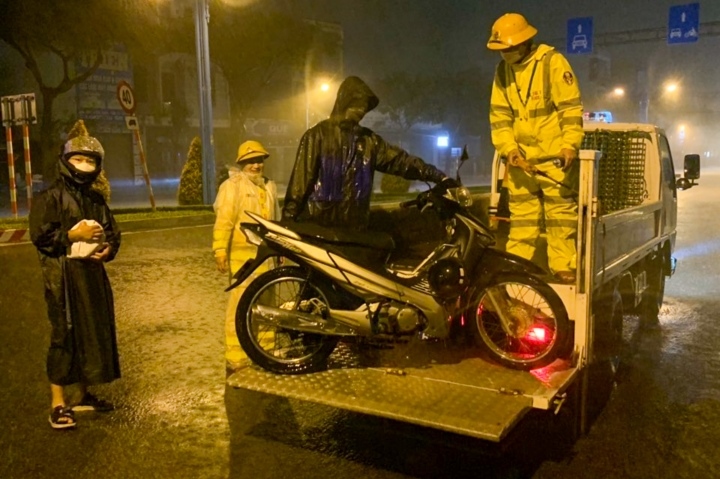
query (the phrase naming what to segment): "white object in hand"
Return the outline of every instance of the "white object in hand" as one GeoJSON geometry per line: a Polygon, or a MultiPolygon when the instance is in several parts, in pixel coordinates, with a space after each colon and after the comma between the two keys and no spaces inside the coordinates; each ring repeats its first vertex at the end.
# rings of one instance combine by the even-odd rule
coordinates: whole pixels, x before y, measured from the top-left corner
{"type": "MultiPolygon", "coordinates": [[[[68,254],[68,258],[86,258],[90,256],[100,249],[101,249],[105,241],[104,231],[97,240],[73,242],[70,249],[70,254],[68,254]]],[[[89,226],[99,226],[101,225],[94,220],[82,220],[70,229],[72,230],[77,229],[83,222],[89,226]]]]}

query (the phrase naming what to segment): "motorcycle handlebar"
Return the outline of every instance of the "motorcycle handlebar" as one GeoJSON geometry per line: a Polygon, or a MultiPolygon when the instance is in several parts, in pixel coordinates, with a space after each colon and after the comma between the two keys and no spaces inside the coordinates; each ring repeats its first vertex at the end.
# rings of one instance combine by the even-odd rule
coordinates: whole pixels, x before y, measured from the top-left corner
{"type": "Polygon", "coordinates": [[[414,206],[418,206],[420,202],[417,198],[416,199],[405,201],[400,203],[400,208],[409,208],[414,206]]]}

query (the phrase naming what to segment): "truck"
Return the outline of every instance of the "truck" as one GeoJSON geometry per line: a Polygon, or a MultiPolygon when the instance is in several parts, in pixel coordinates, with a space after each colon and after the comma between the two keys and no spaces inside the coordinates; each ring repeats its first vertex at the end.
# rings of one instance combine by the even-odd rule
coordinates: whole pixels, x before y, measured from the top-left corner
{"type": "MultiPolygon", "coordinates": [[[[700,176],[697,154],[686,157],[684,177],[676,179],[668,138],[660,127],[641,123],[586,123],[583,146],[579,153],[580,179],[578,187],[577,260],[577,281],[573,284],[551,283],[567,310],[571,326],[569,353],[544,367],[524,372],[499,365],[461,341],[452,343],[423,341],[422,335],[389,346],[340,343],[324,371],[294,376],[273,374],[251,365],[228,377],[231,386],[377,416],[498,443],[502,442],[532,410],[552,416],[564,408],[571,410],[574,434],[584,434],[590,423],[589,400],[599,381],[611,381],[620,357],[624,318],[630,314],[637,315],[642,325],[657,325],[666,278],[673,274],[676,264],[673,254],[676,235],[678,190],[692,187],[700,176]]],[[[478,202],[487,219],[498,219],[503,211],[505,163],[495,153],[490,194],[478,202]]],[[[502,226],[498,228],[498,247],[502,247],[502,226]]]]}

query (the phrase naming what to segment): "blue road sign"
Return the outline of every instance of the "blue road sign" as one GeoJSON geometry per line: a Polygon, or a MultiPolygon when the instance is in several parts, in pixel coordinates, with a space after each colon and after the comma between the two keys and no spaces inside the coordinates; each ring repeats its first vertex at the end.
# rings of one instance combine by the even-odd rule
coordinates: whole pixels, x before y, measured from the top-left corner
{"type": "Polygon", "coordinates": [[[699,35],[699,2],[685,5],[671,6],[669,10],[669,15],[667,39],[667,44],[674,44],[693,43],[698,41],[699,35]]]}
{"type": "Polygon", "coordinates": [[[576,18],[568,20],[567,25],[567,44],[566,49],[569,54],[584,54],[591,53],[593,49],[593,24],[592,17],[584,17],[582,18],[576,18]]]}

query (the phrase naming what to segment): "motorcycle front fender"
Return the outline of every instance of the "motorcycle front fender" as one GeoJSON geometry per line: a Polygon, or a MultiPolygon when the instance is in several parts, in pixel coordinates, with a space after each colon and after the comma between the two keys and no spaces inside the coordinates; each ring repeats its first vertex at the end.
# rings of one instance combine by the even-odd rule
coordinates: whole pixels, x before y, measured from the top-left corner
{"type": "Polygon", "coordinates": [[[482,278],[486,282],[491,282],[494,277],[500,273],[519,273],[530,274],[539,278],[546,280],[550,279],[550,273],[541,267],[530,261],[518,256],[492,248],[488,248],[483,254],[478,267],[478,271],[476,277],[482,278]]]}
{"type": "Polygon", "coordinates": [[[247,260],[243,265],[233,276],[233,282],[223,291],[228,292],[242,284],[251,274],[267,260],[278,255],[275,251],[265,245],[263,242],[259,247],[256,257],[247,260]]]}

